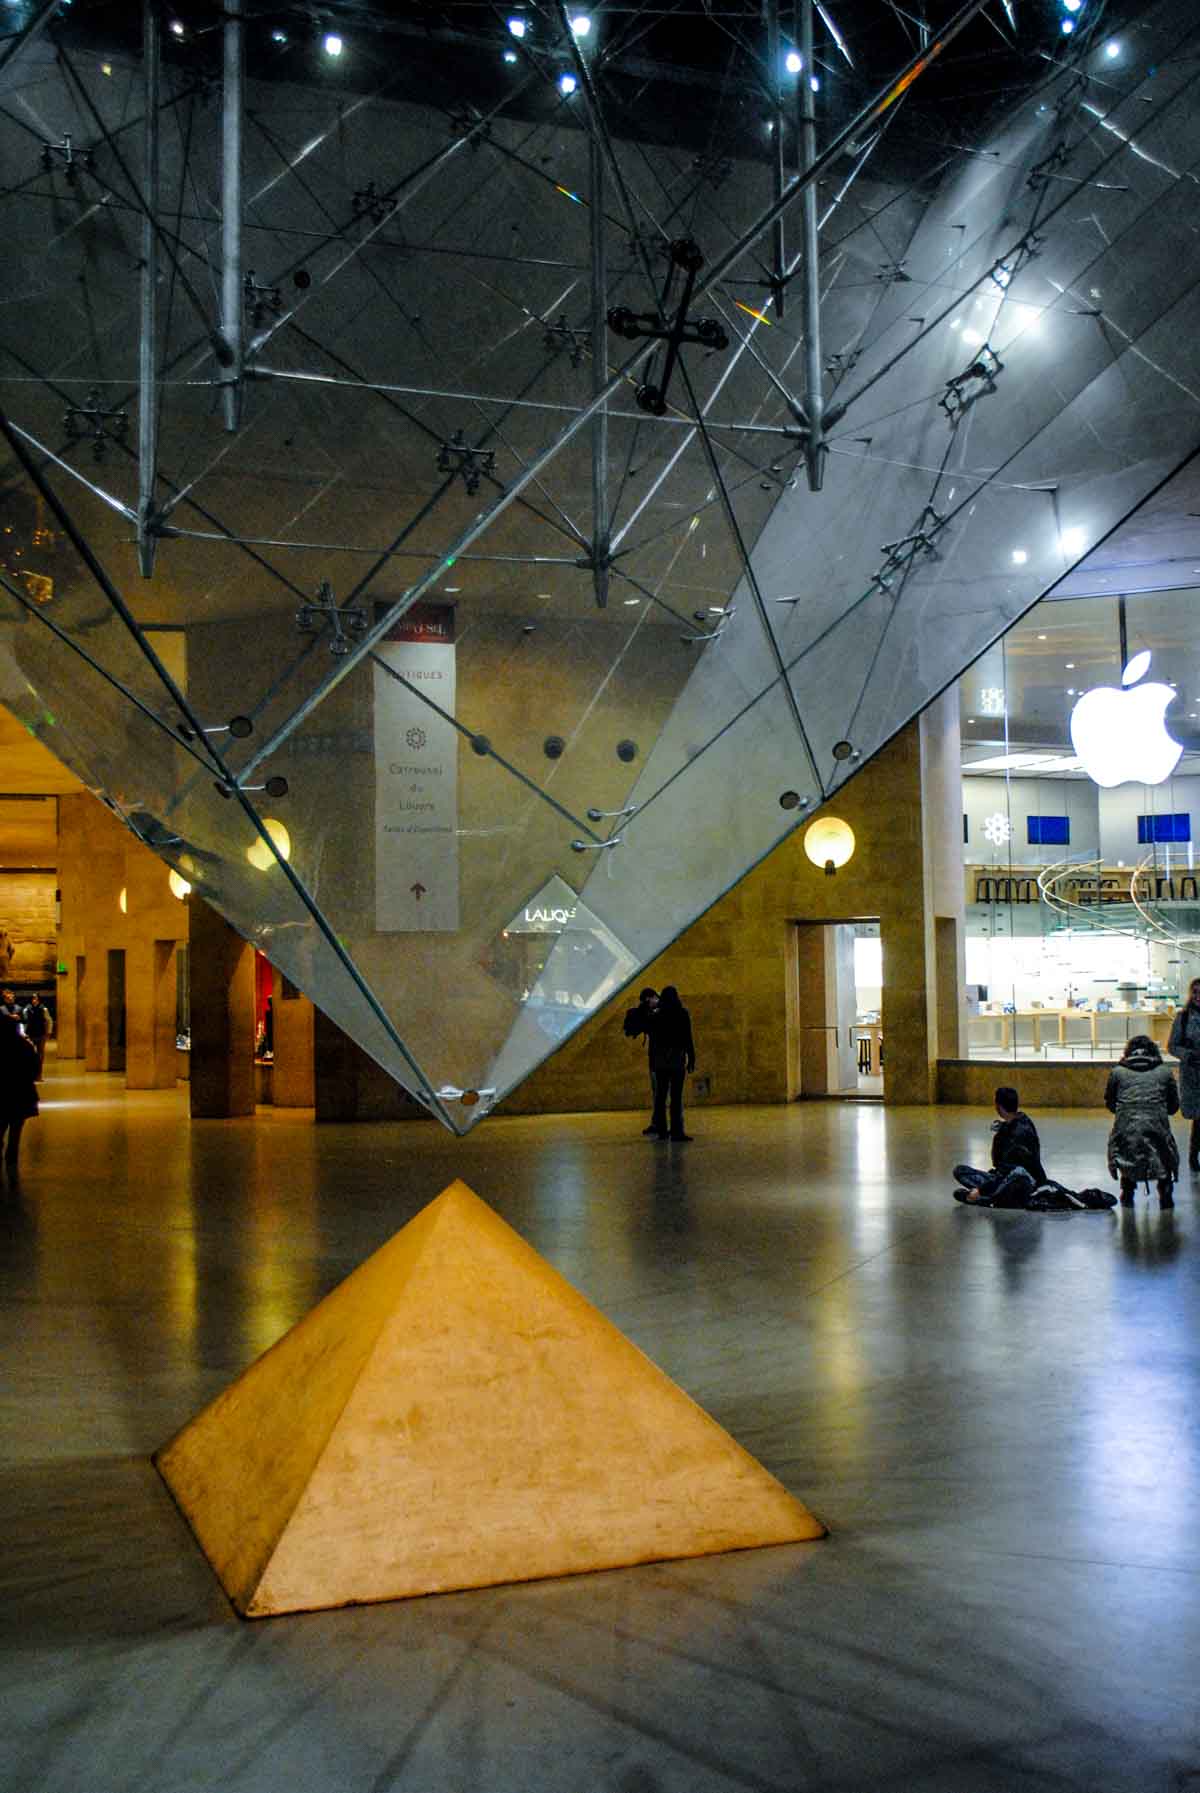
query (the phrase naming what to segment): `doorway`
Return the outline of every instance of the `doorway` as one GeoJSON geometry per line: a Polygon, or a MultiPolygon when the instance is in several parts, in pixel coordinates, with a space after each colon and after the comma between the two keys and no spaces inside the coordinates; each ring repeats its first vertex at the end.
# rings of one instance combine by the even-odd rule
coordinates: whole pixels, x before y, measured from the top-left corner
{"type": "Polygon", "coordinates": [[[126,1069],[125,965],[125,951],[120,949],[112,949],[107,952],[107,1062],[105,1068],[111,1071],[120,1071],[126,1069]]]}
{"type": "Polygon", "coordinates": [[[882,956],[879,919],[867,917],[830,922],[800,922],[796,923],[796,978],[794,1000],[796,1047],[793,1081],[801,1098],[833,1098],[847,1100],[883,1100],[882,956]]]}
{"type": "Polygon", "coordinates": [[[86,956],[77,955],[75,961],[76,972],[75,981],[75,1044],[74,1057],[85,1061],[87,1054],[86,1025],[86,997],[85,992],[86,956]]]}

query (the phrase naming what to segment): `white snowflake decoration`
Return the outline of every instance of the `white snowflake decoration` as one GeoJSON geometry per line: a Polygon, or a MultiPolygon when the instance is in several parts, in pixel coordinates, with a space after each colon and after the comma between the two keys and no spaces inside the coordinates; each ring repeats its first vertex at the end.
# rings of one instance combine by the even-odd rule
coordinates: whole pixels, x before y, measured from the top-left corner
{"type": "Polygon", "coordinates": [[[1006,815],[996,812],[985,819],[983,830],[985,838],[990,844],[996,847],[1004,846],[1011,839],[1012,829],[1011,823],[1006,815]]]}
{"type": "Polygon", "coordinates": [[[1001,688],[990,687],[980,690],[978,708],[985,714],[993,716],[1003,716],[1005,712],[1005,691],[1001,688]]]}

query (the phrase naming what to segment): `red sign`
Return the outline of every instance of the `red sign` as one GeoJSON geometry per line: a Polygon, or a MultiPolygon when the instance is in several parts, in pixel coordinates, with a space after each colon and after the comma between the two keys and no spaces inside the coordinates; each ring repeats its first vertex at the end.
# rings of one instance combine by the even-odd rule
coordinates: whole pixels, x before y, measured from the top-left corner
{"type": "MultiPolygon", "coordinates": [[[[382,639],[399,642],[427,642],[451,644],[455,641],[455,606],[450,604],[416,602],[382,639]]],[[[376,620],[383,616],[391,606],[376,604],[376,620]]]]}

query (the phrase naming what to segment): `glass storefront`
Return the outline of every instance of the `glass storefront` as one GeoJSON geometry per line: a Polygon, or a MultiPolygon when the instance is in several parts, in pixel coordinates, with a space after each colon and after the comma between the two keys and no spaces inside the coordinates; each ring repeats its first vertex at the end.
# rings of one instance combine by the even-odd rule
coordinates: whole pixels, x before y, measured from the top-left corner
{"type": "Polygon", "coordinates": [[[1172,1016],[1200,968],[1200,871],[1195,860],[1200,818],[1200,589],[1178,589],[1144,594],[1044,600],[960,680],[964,782],[963,848],[966,910],[967,1039],[971,1058],[1012,1060],[1119,1057],[1126,1038],[1147,1032],[1165,1045],[1172,1016]]]}

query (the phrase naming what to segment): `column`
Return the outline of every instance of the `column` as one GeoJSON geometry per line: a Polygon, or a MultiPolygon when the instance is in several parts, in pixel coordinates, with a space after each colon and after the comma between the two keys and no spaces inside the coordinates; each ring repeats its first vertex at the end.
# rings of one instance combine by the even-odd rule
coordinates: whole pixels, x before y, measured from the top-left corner
{"type": "Polygon", "coordinates": [[[255,981],[253,948],[202,899],[193,894],[189,901],[191,1009],[190,1110],[193,1118],[227,1118],[255,1113],[254,1033],[255,1029],[255,981]]]}
{"type": "Polygon", "coordinates": [[[314,1008],[312,1002],[306,997],[279,972],[274,971],[272,995],[273,1031],[273,1105],[277,1108],[313,1108],[315,1101],[314,1042],[314,1008]]]}

